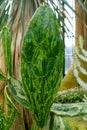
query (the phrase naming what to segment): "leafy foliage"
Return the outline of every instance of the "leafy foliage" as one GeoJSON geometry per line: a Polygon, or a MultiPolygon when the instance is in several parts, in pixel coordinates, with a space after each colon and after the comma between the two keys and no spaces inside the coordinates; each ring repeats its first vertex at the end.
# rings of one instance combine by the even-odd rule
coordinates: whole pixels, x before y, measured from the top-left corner
{"type": "Polygon", "coordinates": [[[2,41],[4,54],[6,66],[8,71],[9,75],[12,76],[12,61],[11,57],[12,59],[11,54],[11,36],[9,30],[5,27],[3,27],[2,34],[2,41]]]}
{"type": "Polygon", "coordinates": [[[51,130],[71,130],[70,126],[68,122],[68,121],[63,118],[59,116],[55,115],[54,118],[53,125],[53,129],[51,130]]]}
{"type": "Polygon", "coordinates": [[[14,120],[15,115],[19,112],[18,111],[14,104],[9,96],[7,92],[7,87],[6,85],[5,89],[4,93],[5,91],[5,104],[7,109],[5,110],[2,109],[1,104],[0,106],[0,130],[9,130],[9,129],[11,126],[14,120]]]}
{"type": "MultiPolygon", "coordinates": [[[[9,87],[7,86],[5,86],[4,93],[5,99],[6,111],[5,109],[3,113],[2,108],[0,108],[0,130],[9,130],[9,129],[11,126],[13,122],[15,116],[18,112],[18,111],[14,104],[12,100],[13,98],[10,96],[9,96],[7,88],[9,87]]],[[[10,76],[8,76],[5,75],[1,69],[0,70],[0,80],[6,80],[8,85],[8,82],[10,85],[9,81],[10,81],[9,77],[12,76],[12,68],[11,53],[11,38],[9,30],[5,27],[3,27],[2,34],[1,38],[2,38],[3,49],[4,53],[5,61],[7,69],[7,70],[10,76]]]]}
{"type": "Polygon", "coordinates": [[[10,8],[10,4],[9,6],[7,6],[9,2],[9,0],[0,0],[0,31],[2,28],[6,23],[8,19],[8,13],[10,8]]]}
{"type": "Polygon", "coordinates": [[[67,103],[63,104],[59,103],[53,103],[52,107],[51,108],[51,112],[52,112],[57,115],[60,116],[61,114],[62,118],[64,116],[72,117],[83,116],[87,115],[87,100],[86,102],[72,103],[67,103]]]}
{"type": "Polygon", "coordinates": [[[10,115],[10,113],[7,114],[3,113],[1,106],[0,107],[0,130],[9,130],[9,129],[13,122],[15,115],[15,110],[13,109],[10,115]]]}
{"type": "Polygon", "coordinates": [[[50,7],[46,6],[42,6],[38,8],[31,20],[28,27],[23,40],[23,44],[21,54],[21,71],[23,86],[24,92],[28,101],[29,107],[33,114],[37,123],[40,127],[43,127],[46,122],[49,112],[50,108],[52,104],[60,83],[61,79],[63,62],[63,56],[64,52],[63,47],[63,43],[59,30],[58,20],[53,12],[50,7]]]}
{"type": "Polygon", "coordinates": [[[13,77],[10,77],[8,81],[8,86],[9,84],[8,88],[9,90],[12,95],[12,96],[15,100],[16,101],[21,104],[25,107],[28,108],[28,103],[26,99],[25,95],[23,91],[22,84],[20,81],[13,77]]]}
{"type": "Polygon", "coordinates": [[[59,92],[58,92],[54,102],[59,103],[73,103],[82,102],[86,100],[87,96],[87,91],[85,89],[79,88],[73,88],[75,89],[70,89],[65,91],[59,92]]]}

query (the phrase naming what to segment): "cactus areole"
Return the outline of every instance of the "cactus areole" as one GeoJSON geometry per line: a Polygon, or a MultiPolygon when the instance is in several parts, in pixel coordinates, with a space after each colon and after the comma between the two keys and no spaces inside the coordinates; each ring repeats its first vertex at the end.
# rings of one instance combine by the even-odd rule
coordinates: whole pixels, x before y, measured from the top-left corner
{"type": "Polygon", "coordinates": [[[29,108],[33,114],[37,124],[40,128],[43,128],[47,120],[47,118],[49,114],[50,108],[52,104],[59,87],[61,79],[63,63],[63,58],[64,52],[63,41],[60,32],[58,22],[58,18],[57,20],[56,16],[52,10],[49,6],[43,5],[38,8],[30,21],[27,29],[24,36],[23,41],[21,55],[21,72],[23,87],[29,106],[29,108]]]}

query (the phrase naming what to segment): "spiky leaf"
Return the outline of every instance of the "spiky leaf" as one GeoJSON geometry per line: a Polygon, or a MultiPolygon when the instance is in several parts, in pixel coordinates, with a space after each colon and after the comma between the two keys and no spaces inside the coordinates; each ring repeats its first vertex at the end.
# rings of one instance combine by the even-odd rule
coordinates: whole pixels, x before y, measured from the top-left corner
{"type": "Polygon", "coordinates": [[[55,15],[50,7],[46,6],[42,6],[40,7],[39,7],[32,18],[30,22],[27,30],[24,37],[23,42],[22,50],[21,55],[21,71],[23,86],[26,96],[28,100],[30,110],[31,110],[34,115],[35,119],[37,123],[40,127],[43,127],[46,122],[50,109],[59,86],[61,79],[62,70],[63,62],[63,44],[62,39],[60,35],[58,21],[55,15]]]}

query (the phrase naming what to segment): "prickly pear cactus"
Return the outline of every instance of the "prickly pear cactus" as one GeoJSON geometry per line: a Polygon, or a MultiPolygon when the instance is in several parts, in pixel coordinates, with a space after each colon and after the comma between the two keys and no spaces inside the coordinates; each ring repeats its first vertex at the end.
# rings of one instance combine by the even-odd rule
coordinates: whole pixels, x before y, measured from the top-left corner
{"type": "Polygon", "coordinates": [[[21,56],[21,71],[23,86],[24,91],[28,101],[29,107],[29,108],[32,112],[36,121],[37,125],[41,128],[45,125],[47,118],[49,114],[50,108],[52,104],[56,94],[58,90],[61,79],[63,63],[63,57],[64,51],[62,38],[60,34],[58,22],[58,20],[50,7],[49,7],[45,5],[44,6],[40,6],[36,11],[30,22],[26,32],[24,36],[22,47],[21,56]]]}

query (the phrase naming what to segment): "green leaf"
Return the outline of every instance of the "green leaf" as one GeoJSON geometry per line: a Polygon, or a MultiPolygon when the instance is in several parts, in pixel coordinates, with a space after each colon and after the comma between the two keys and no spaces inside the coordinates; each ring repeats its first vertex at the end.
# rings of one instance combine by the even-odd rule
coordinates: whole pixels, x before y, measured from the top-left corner
{"type": "Polygon", "coordinates": [[[67,103],[63,104],[59,103],[60,104],[54,103],[53,104],[51,108],[51,112],[52,112],[57,115],[60,116],[64,116],[73,117],[87,115],[87,101],[83,102],[75,103],[67,103]]]}
{"type": "Polygon", "coordinates": [[[58,24],[58,20],[52,10],[49,6],[40,6],[36,11],[30,22],[26,32],[24,36],[22,47],[21,56],[21,71],[23,86],[28,102],[30,111],[31,110],[38,125],[38,126],[43,127],[47,120],[49,114],[50,108],[54,100],[54,98],[58,90],[60,83],[62,74],[63,60],[64,51],[63,42],[60,32],[60,29],[58,24]]]}
{"type": "MultiPolygon", "coordinates": [[[[86,95],[87,97],[87,91],[85,89],[78,87],[74,88],[73,88],[66,90],[59,92],[61,91],[58,92],[54,101],[56,103],[60,103],[64,104],[65,103],[73,103],[82,102],[87,99],[85,97],[86,95]],[[85,95],[85,96],[84,96],[84,95],[85,95]]],[[[75,63],[75,60],[74,61],[75,63]]]]}
{"type": "Polygon", "coordinates": [[[8,86],[5,86],[4,92],[5,100],[6,109],[4,110],[4,114],[3,112],[0,108],[0,130],[9,130],[13,122],[16,115],[19,114],[19,110],[18,110],[13,102],[13,100],[11,96],[11,95],[8,94],[8,86]]]}
{"type": "Polygon", "coordinates": [[[9,81],[8,79],[8,85],[9,83],[8,88],[11,94],[15,100],[16,101],[25,107],[28,108],[28,103],[26,99],[25,95],[23,91],[21,82],[15,78],[14,77],[10,77],[9,81]]]}
{"type": "Polygon", "coordinates": [[[64,125],[62,117],[55,115],[54,118],[53,126],[53,130],[65,130],[65,125],[64,125]]]}
{"type": "Polygon", "coordinates": [[[65,128],[64,130],[71,130],[71,128],[67,119],[63,118],[63,121],[65,128]]]}
{"type": "Polygon", "coordinates": [[[0,80],[7,80],[7,78],[5,74],[3,73],[1,69],[0,70],[0,80]]]}
{"type": "MultiPolygon", "coordinates": [[[[1,106],[0,107],[0,130],[9,130],[14,120],[14,118],[17,113],[15,109],[10,109],[10,112],[6,112],[6,114],[4,111],[4,114],[1,106]]],[[[6,109],[7,111],[7,108],[6,109]]]]}
{"type": "Polygon", "coordinates": [[[54,115],[53,128],[52,130],[71,130],[70,126],[67,120],[60,116],[56,115],[54,115]]]}
{"type": "Polygon", "coordinates": [[[8,93],[8,86],[5,86],[4,94],[6,99],[6,101],[9,107],[10,106],[12,108],[13,108],[18,111],[15,105],[11,99],[8,93]]]}
{"type": "Polygon", "coordinates": [[[0,31],[3,27],[3,25],[4,27],[6,23],[8,19],[9,14],[8,16],[8,14],[10,9],[10,4],[8,7],[9,0],[0,0],[0,31]]]}
{"type": "Polygon", "coordinates": [[[5,61],[8,72],[11,77],[12,75],[12,61],[11,57],[12,59],[11,54],[11,36],[9,30],[5,27],[3,27],[2,34],[2,41],[4,53],[5,61]]]}

